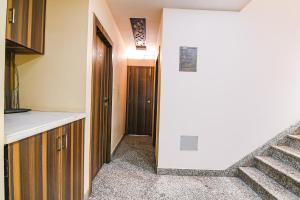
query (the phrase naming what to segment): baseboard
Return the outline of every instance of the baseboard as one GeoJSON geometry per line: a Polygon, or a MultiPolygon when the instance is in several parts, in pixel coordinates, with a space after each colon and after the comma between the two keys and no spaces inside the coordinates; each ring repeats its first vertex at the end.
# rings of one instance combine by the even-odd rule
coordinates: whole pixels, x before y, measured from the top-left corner
{"type": "Polygon", "coordinates": [[[205,170],[187,169],[173,169],[161,168],[157,168],[156,172],[157,172],[158,175],[168,175],[187,176],[200,176],[219,177],[234,177],[235,175],[236,174],[232,171],[228,170],[205,170]]]}
{"type": "Polygon", "coordinates": [[[123,135],[119,142],[116,146],[111,155],[113,157],[115,155],[116,151],[119,147],[123,140],[127,134],[126,133],[124,134],[123,135]]]}
{"type": "Polygon", "coordinates": [[[277,145],[283,141],[287,135],[296,134],[298,133],[300,126],[300,122],[297,122],[297,123],[291,126],[277,135],[262,146],[258,148],[254,151],[249,154],[234,164],[227,169],[225,170],[230,171],[236,173],[238,168],[240,167],[247,166],[252,166],[254,162],[254,158],[257,156],[264,155],[264,154],[271,146],[276,145],[277,145]]]}

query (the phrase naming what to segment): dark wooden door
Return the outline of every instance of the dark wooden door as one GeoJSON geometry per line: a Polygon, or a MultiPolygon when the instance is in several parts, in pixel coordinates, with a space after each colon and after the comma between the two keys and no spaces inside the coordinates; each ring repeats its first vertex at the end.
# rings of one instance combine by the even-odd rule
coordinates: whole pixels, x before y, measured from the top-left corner
{"type": "Polygon", "coordinates": [[[20,52],[26,52],[32,50],[32,52],[40,53],[44,53],[44,40],[45,20],[46,0],[8,0],[7,9],[7,21],[6,38],[8,41],[7,48],[14,48],[15,51],[20,52]],[[25,48],[19,48],[23,46],[25,48]]]}
{"type": "Polygon", "coordinates": [[[91,118],[91,178],[93,179],[101,168],[103,164],[110,161],[110,138],[111,126],[112,88],[112,67],[111,63],[112,53],[111,47],[108,43],[104,41],[103,37],[98,30],[94,38],[94,43],[93,66],[92,75],[93,79],[92,84],[92,95],[91,118]]]}
{"type": "Polygon", "coordinates": [[[126,129],[128,134],[143,135],[152,135],[153,110],[154,91],[154,87],[155,67],[144,67],[128,66],[128,74],[127,97],[127,123],[126,129]]]}

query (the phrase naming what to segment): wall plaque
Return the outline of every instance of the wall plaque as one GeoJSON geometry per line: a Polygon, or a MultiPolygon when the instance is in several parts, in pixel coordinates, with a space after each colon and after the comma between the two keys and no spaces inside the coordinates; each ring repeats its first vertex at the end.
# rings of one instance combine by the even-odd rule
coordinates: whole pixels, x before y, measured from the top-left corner
{"type": "Polygon", "coordinates": [[[180,47],[180,60],[179,71],[186,72],[197,72],[197,47],[180,47]]]}

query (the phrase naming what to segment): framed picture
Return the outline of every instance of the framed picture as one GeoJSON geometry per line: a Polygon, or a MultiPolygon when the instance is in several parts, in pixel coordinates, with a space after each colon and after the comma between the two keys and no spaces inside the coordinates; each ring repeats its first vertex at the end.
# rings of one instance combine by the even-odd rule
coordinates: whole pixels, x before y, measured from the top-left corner
{"type": "Polygon", "coordinates": [[[182,72],[197,72],[197,47],[187,47],[181,46],[180,49],[180,53],[179,57],[180,57],[179,71],[182,72]]]}

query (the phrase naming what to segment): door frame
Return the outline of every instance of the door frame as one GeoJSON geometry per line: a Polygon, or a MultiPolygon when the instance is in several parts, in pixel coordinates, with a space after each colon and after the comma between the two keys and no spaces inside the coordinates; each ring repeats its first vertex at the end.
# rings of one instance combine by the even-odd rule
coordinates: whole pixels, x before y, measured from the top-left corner
{"type": "Polygon", "coordinates": [[[155,118],[155,123],[153,124],[155,131],[155,135],[153,138],[153,142],[155,149],[155,167],[157,171],[158,164],[159,144],[158,145],[159,141],[160,123],[160,106],[161,88],[161,48],[159,45],[158,52],[156,63],[156,67],[155,86],[155,98],[156,96],[155,103],[155,108],[154,112],[155,118]]]}
{"type": "MultiPolygon", "coordinates": [[[[100,22],[95,14],[93,16],[93,36],[92,55],[94,51],[95,51],[97,43],[96,44],[96,39],[98,36],[107,47],[109,51],[109,102],[109,106],[108,111],[109,115],[108,119],[109,123],[107,139],[106,160],[103,162],[108,163],[111,161],[111,139],[112,111],[112,100],[113,78],[113,66],[112,57],[113,47],[113,43],[111,39],[106,31],[100,22]]],[[[94,81],[93,78],[94,72],[94,68],[96,64],[96,59],[95,61],[94,56],[92,56],[92,63],[91,84],[91,105],[90,116],[92,116],[94,103],[92,98],[94,94],[93,89],[93,85],[94,81]]],[[[90,150],[89,171],[89,191],[91,194],[92,190],[92,169],[91,171],[92,166],[91,162],[92,158],[92,138],[90,138],[90,147],[89,152],[90,150]]],[[[91,118],[90,123],[90,136],[92,136],[92,124],[93,120],[91,118]]]]}

